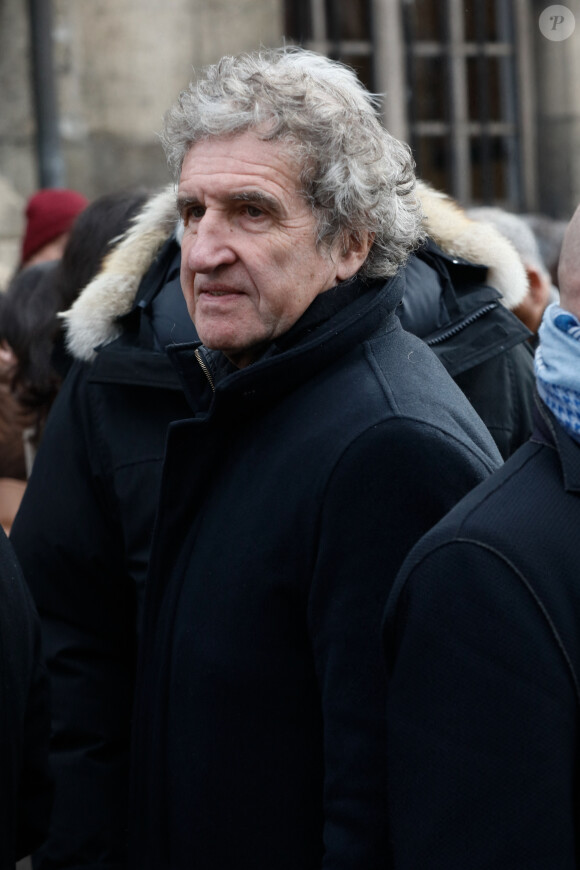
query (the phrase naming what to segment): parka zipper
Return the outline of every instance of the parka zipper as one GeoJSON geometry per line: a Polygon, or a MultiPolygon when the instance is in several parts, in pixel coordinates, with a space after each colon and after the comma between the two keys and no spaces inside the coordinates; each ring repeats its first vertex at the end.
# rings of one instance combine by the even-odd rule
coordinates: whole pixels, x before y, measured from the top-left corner
{"type": "Polygon", "coordinates": [[[433,338],[423,339],[428,346],[434,346],[454,336],[480,318],[480,317],[497,308],[498,304],[494,302],[487,305],[475,312],[460,323],[452,327],[440,335],[433,338]]]}
{"type": "Polygon", "coordinates": [[[194,351],[194,354],[199,364],[207,379],[213,393],[215,393],[215,387],[213,379],[211,374],[207,365],[203,359],[199,348],[194,351]]]}

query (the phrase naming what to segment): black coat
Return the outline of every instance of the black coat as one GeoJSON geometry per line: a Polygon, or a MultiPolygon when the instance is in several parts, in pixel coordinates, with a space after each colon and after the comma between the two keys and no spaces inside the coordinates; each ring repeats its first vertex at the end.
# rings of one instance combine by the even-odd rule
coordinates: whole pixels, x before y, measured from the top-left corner
{"type": "Polygon", "coordinates": [[[580,445],[569,438],[542,404],[534,436],[496,473],[472,492],[414,548],[405,564],[388,603],[385,637],[389,665],[388,754],[390,793],[390,827],[395,870],[534,870],[579,868],[580,817],[578,813],[580,729],[580,445]]]}
{"type": "Polygon", "coordinates": [[[393,311],[403,286],[400,278],[379,289],[334,288],[315,300],[307,316],[246,370],[211,370],[222,355],[204,354],[203,367],[198,364],[195,345],[169,349],[193,409],[190,418],[170,426],[147,589],[142,649],[136,696],[130,825],[130,866],[138,870],[171,868],[281,870],[327,868],[384,868],[388,852],[385,836],[384,681],[378,640],[381,614],[393,578],[411,544],[499,461],[499,454],[482,423],[429,349],[419,340],[403,331],[393,311]],[[212,372],[213,393],[204,370],[212,372]]]}
{"type": "MultiPolygon", "coordinates": [[[[43,868],[94,868],[116,870],[125,866],[127,817],[129,740],[135,673],[137,612],[141,607],[168,423],[191,414],[178,377],[159,342],[169,324],[165,303],[141,318],[141,307],[126,320],[121,338],[101,351],[92,365],[75,362],[53,406],[11,538],[41,616],[44,647],[51,676],[54,717],[52,761],[56,784],[51,830],[48,840],[35,857],[35,866],[43,868]]],[[[179,287],[179,260],[171,256],[160,259],[143,288],[144,299],[165,285],[170,299],[179,287]]],[[[189,317],[182,326],[196,336],[189,317]]]]}
{"type": "MultiPolygon", "coordinates": [[[[53,685],[55,715],[53,763],[57,784],[51,835],[36,861],[45,870],[83,866],[110,870],[124,866],[127,819],[128,750],[135,663],[136,614],[141,608],[168,424],[192,415],[179,378],[163,350],[169,340],[185,341],[196,336],[179,289],[179,248],[169,241],[142,283],[131,313],[122,320],[122,337],[101,349],[92,364],[75,363],[51,412],[31,478],[11,534],[39,608],[53,685]]],[[[447,338],[435,347],[454,349],[444,363],[463,358],[462,369],[472,360],[510,372],[513,340],[524,340],[514,317],[495,304],[468,303],[469,289],[481,271],[446,261],[437,271],[427,265],[411,281],[430,302],[445,291],[450,311],[442,302],[439,325],[447,328],[447,338]],[[449,289],[446,271],[451,270],[453,288],[475,319],[467,321],[449,289]],[[491,344],[487,326],[507,342],[491,344]]],[[[494,413],[506,421],[501,430],[511,432],[512,420],[524,425],[527,415],[513,405],[511,392],[497,397],[494,413]]]]}
{"type": "Polygon", "coordinates": [[[38,617],[11,546],[0,528],[0,830],[0,870],[14,870],[15,862],[40,845],[47,833],[52,796],[52,785],[48,769],[48,750],[50,726],[48,679],[40,647],[40,630],[38,617]]]}
{"type": "Polygon", "coordinates": [[[533,351],[528,340],[532,335],[516,316],[501,304],[499,292],[485,283],[487,275],[486,267],[449,256],[429,240],[411,257],[405,270],[406,291],[397,312],[404,328],[423,339],[432,349],[469,400],[490,431],[505,460],[530,437],[532,430],[534,380],[533,351]]]}

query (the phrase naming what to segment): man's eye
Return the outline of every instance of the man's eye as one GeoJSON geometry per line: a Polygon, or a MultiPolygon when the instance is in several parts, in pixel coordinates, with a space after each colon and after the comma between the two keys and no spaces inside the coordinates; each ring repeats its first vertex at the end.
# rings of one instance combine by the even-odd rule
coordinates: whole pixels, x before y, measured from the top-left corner
{"type": "Polygon", "coordinates": [[[256,218],[260,217],[264,215],[264,210],[255,205],[247,204],[246,207],[246,211],[249,217],[256,218]]]}
{"type": "Polygon", "coordinates": [[[186,227],[192,222],[200,220],[205,213],[205,207],[200,204],[196,204],[184,202],[180,205],[179,210],[183,222],[186,227]]]}

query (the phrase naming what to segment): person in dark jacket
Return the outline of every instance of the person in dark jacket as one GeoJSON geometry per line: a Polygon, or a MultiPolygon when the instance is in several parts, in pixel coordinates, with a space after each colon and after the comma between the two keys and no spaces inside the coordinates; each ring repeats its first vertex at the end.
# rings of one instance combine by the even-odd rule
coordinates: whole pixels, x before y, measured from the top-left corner
{"type": "MultiPolygon", "coordinates": [[[[136,608],[141,612],[167,425],[191,414],[178,377],[163,349],[170,343],[196,340],[195,328],[187,313],[179,278],[181,251],[175,236],[167,237],[167,223],[159,208],[165,197],[153,199],[131,233],[107,261],[106,269],[81,297],[68,322],[69,340],[77,360],[52,409],[25,498],[12,535],[42,615],[55,701],[53,768],[56,774],[57,790],[50,840],[37,857],[38,866],[74,867],[87,854],[86,864],[94,863],[102,850],[111,855],[124,854],[128,746],[135,651],[136,608]],[[159,225],[161,248],[152,265],[139,259],[144,237],[159,225]],[[71,620],[69,597],[77,608],[83,599],[87,608],[71,620]],[[130,311],[122,297],[128,286],[130,311]]],[[[475,359],[473,386],[488,381],[482,395],[489,413],[500,423],[493,434],[499,444],[517,442],[527,431],[526,404],[513,398],[525,395],[528,369],[513,356],[526,340],[517,320],[496,300],[497,292],[481,281],[484,270],[444,253],[431,242],[410,257],[405,270],[407,295],[420,289],[430,311],[417,325],[445,323],[435,334],[444,336],[435,346],[442,362],[468,368],[475,359]],[[503,342],[520,338],[520,343],[506,349],[496,340],[500,325],[503,342]],[[503,398],[496,384],[512,383],[512,392],[503,398]],[[443,303],[443,295],[456,315],[454,324],[443,303]]]]}
{"type": "MultiPolygon", "coordinates": [[[[52,409],[30,483],[12,535],[42,615],[55,701],[53,764],[57,786],[51,837],[35,859],[39,867],[123,866],[126,853],[128,754],[137,629],[140,623],[167,426],[192,415],[179,377],[164,351],[167,344],[193,341],[198,337],[185,305],[179,278],[181,260],[174,194],[163,193],[150,201],[131,231],[108,257],[101,274],[79,297],[67,319],[69,348],[77,360],[52,409]]],[[[469,221],[449,199],[421,184],[419,192],[429,240],[410,256],[404,268],[405,296],[396,308],[407,327],[424,337],[457,380],[463,379],[469,397],[506,455],[529,434],[527,390],[532,376],[531,357],[524,346],[528,333],[509,310],[525,292],[525,279],[519,259],[500,237],[469,221]]]]}
{"type": "Polygon", "coordinates": [[[580,208],[569,225],[560,260],[560,305],[551,304],[544,314],[536,360],[538,394],[534,435],[496,473],[471,492],[412,549],[397,579],[387,606],[384,635],[389,669],[387,740],[389,779],[389,825],[395,870],[478,870],[491,867],[518,870],[579,867],[578,764],[580,713],[580,561],[577,536],[580,518],[580,208]]]}
{"type": "MultiPolygon", "coordinates": [[[[497,264],[489,269],[481,264],[485,253],[474,249],[474,241],[484,245],[465,218],[472,262],[443,250],[430,238],[410,257],[405,269],[406,291],[397,312],[404,328],[423,339],[431,348],[469,400],[489,430],[503,458],[507,459],[531,435],[534,384],[533,353],[528,343],[531,334],[510,310],[525,284],[525,280],[518,280],[521,265],[515,252],[501,246],[491,255],[487,251],[487,261],[497,264]]],[[[437,233],[438,225],[432,221],[427,223],[428,231],[437,233]]],[[[429,206],[430,198],[423,192],[422,200],[429,206]]],[[[438,215],[438,223],[445,220],[445,216],[438,215]]]]}
{"type": "MultiPolygon", "coordinates": [[[[174,199],[164,194],[152,199],[132,230],[107,259],[103,273],[79,298],[68,318],[70,348],[79,361],[67,379],[50,416],[34,472],[12,535],[42,614],[55,697],[53,764],[57,773],[56,803],[50,840],[37,858],[38,866],[117,866],[125,854],[127,763],[135,651],[135,607],[141,612],[166,431],[170,422],[192,416],[179,377],[163,350],[168,343],[190,341],[197,337],[183,300],[179,278],[181,251],[171,228],[175,223],[174,199]]],[[[509,398],[486,399],[488,407],[500,404],[495,414],[503,444],[513,443],[527,424],[524,409],[513,397],[525,395],[528,356],[523,367],[512,357],[528,334],[498,300],[498,292],[482,283],[488,270],[463,261],[461,253],[481,260],[490,250],[503,252],[503,261],[496,257],[491,276],[511,305],[525,290],[516,256],[497,238],[479,235],[480,230],[450,211],[450,200],[423,187],[421,194],[427,229],[447,250],[443,252],[431,242],[408,260],[407,292],[422,292],[429,315],[420,321],[443,340],[434,343],[443,363],[464,372],[498,366],[516,386],[509,398]],[[457,236],[444,238],[449,226],[457,236]]]]}
{"type": "MultiPolygon", "coordinates": [[[[131,554],[149,558],[133,718],[128,861],[130,867],[291,868],[384,866],[385,859],[384,685],[378,640],[380,615],[391,580],[410,545],[464,493],[499,464],[500,457],[486,428],[426,345],[403,331],[394,313],[405,288],[398,270],[422,234],[409,151],[383,131],[368,96],[352,72],[317,55],[295,50],[224,59],[183,96],[168,118],[164,140],[180,180],[177,202],[184,222],[180,282],[201,342],[172,344],[167,351],[188,405],[162,442],[162,422],[147,422],[151,436],[147,455],[125,435],[125,443],[100,446],[121,472],[115,478],[114,500],[127,504],[141,473],[165,456],[151,553],[138,518],[128,532],[131,554]],[[201,105],[216,105],[205,121],[201,105]]],[[[99,685],[111,678],[124,713],[129,709],[132,662],[122,671],[117,660],[135,641],[126,631],[133,590],[118,581],[117,565],[110,574],[100,572],[86,597],[63,577],[57,587],[28,572],[54,643],[70,648],[90,631],[94,652],[108,658],[98,672],[99,685]]],[[[118,382],[126,345],[122,337],[93,363],[91,383],[118,382]]],[[[122,863],[122,834],[117,832],[92,866],[122,863]]],[[[90,516],[80,514],[73,490],[70,534],[85,539],[90,516]]],[[[104,746],[87,709],[85,728],[95,765],[104,746]]],[[[118,770],[126,772],[127,725],[116,741],[118,770]]],[[[70,451],[97,465],[103,456],[86,455],[82,435],[70,443],[70,451]]],[[[87,467],[99,500],[107,497],[108,480],[87,467]]],[[[129,392],[121,387],[109,391],[121,414],[129,392]]],[[[101,824],[110,832],[124,791],[101,824]]],[[[95,426],[107,423],[107,411],[89,408],[95,426]]],[[[146,374],[167,389],[161,368],[146,374]]],[[[112,515],[108,532],[120,535],[112,515]]]]}
{"type": "Polygon", "coordinates": [[[48,679],[41,649],[39,620],[29,591],[25,583],[17,560],[4,532],[0,528],[0,665],[2,676],[0,691],[0,841],[0,870],[14,870],[15,862],[28,854],[42,843],[47,834],[52,800],[52,783],[48,766],[48,753],[50,729],[50,705],[48,679]]]}

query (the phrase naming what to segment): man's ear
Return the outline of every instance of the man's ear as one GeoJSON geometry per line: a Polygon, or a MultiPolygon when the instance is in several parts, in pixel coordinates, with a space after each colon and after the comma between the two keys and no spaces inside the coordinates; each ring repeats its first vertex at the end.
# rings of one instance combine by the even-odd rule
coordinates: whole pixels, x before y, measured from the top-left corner
{"type": "Polygon", "coordinates": [[[533,266],[525,264],[526,271],[528,279],[528,293],[522,302],[513,309],[513,313],[535,334],[538,330],[542,319],[543,313],[550,300],[550,286],[546,276],[543,275],[540,270],[533,266]]]}
{"type": "Polygon", "coordinates": [[[546,307],[550,299],[550,284],[547,277],[539,269],[534,266],[526,266],[526,271],[528,276],[529,286],[529,293],[535,305],[546,307]]]}
{"type": "Polygon", "coordinates": [[[374,240],[374,234],[366,233],[361,238],[352,236],[348,238],[339,253],[337,267],[337,280],[344,281],[356,274],[362,266],[368,255],[374,240]]]}

